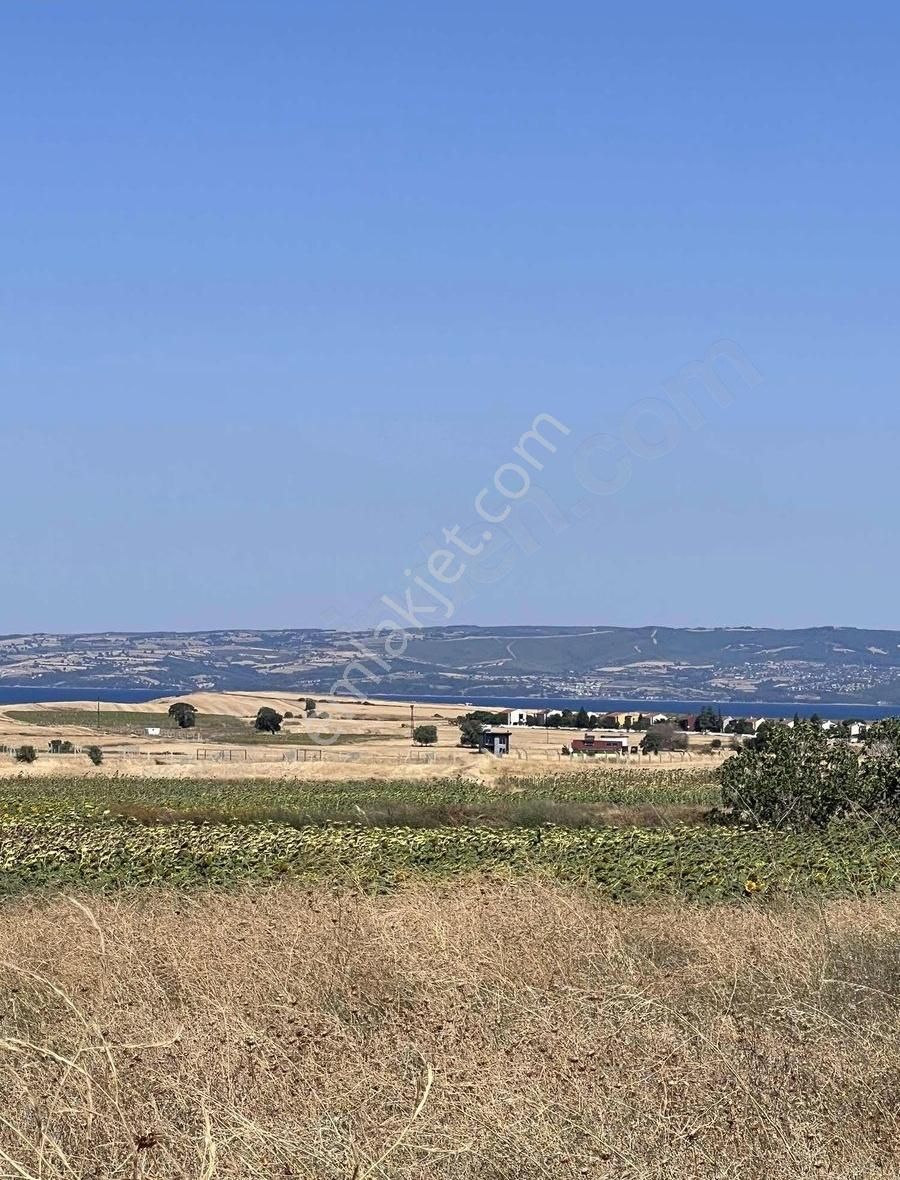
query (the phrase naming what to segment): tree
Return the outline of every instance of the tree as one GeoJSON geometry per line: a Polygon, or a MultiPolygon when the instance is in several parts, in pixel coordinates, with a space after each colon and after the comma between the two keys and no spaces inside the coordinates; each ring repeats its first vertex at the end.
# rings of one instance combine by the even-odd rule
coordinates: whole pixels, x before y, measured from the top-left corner
{"type": "Polygon", "coordinates": [[[725,728],[724,732],[742,735],[752,735],[754,732],[753,722],[748,718],[736,718],[729,721],[725,728]]]}
{"type": "Polygon", "coordinates": [[[30,745],[23,745],[16,750],[15,758],[18,763],[30,764],[36,761],[37,755],[34,747],[30,745]]]}
{"type": "Polygon", "coordinates": [[[86,752],[88,757],[94,766],[98,766],[102,764],[103,760],[103,751],[99,746],[93,745],[86,749],[86,752]]]}
{"type": "Polygon", "coordinates": [[[586,729],[589,727],[590,719],[588,712],[583,706],[578,711],[575,718],[575,727],[582,729],[586,729]]]}
{"type": "Polygon", "coordinates": [[[823,827],[833,819],[855,812],[864,800],[866,792],[862,784],[856,755],[846,743],[831,743],[820,728],[808,721],[801,721],[793,727],[770,723],[761,725],[755,738],[718,769],[723,804],[733,815],[745,822],[796,827],[823,827]]]}
{"type": "Polygon", "coordinates": [[[600,719],[600,727],[607,729],[619,729],[620,727],[618,719],[614,714],[608,714],[600,719]]]}
{"type": "Polygon", "coordinates": [[[416,744],[426,746],[431,745],[436,743],[438,739],[438,733],[437,728],[434,724],[416,726],[413,732],[413,739],[416,744]]]}
{"type": "Polygon", "coordinates": [[[305,711],[308,713],[314,713],[318,707],[318,703],[315,699],[311,698],[305,698],[305,711]]]}
{"type": "Polygon", "coordinates": [[[867,730],[860,769],[861,803],[866,809],[872,811],[883,810],[900,811],[900,719],[890,718],[871,724],[867,730]]]}
{"type": "Polygon", "coordinates": [[[174,719],[179,727],[185,729],[194,727],[196,723],[197,708],[187,702],[179,702],[172,703],[168,710],[168,715],[174,719]]]}
{"type": "Polygon", "coordinates": [[[280,731],[282,722],[284,719],[282,715],[275,710],[269,707],[261,707],[258,712],[254,724],[257,731],[262,732],[266,732],[274,734],[280,731]]]}
{"type": "Polygon", "coordinates": [[[646,753],[657,753],[663,751],[683,750],[687,748],[687,739],[686,735],[677,731],[674,725],[667,723],[660,723],[651,726],[644,736],[641,742],[641,750],[646,753]]]}
{"type": "Polygon", "coordinates": [[[484,729],[483,723],[476,718],[471,717],[459,717],[458,722],[460,730],[460,745],[464,747],[476,748],[480,748],[481,742],[481,736],[484,729]]]}
{"type": "Polygon", "coordinates": [[[720,732],[722,727],[722,722],[721,715],[714,710],[709,706],[705,706],[698,715],[695,721],[695,729],[699,732],[720,732]]]}

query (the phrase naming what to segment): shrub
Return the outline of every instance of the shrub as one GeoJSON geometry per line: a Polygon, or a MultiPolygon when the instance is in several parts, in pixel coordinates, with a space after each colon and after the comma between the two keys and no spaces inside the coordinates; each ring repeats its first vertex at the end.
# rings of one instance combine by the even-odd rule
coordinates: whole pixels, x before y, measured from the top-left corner
{"type": "Polygon", "coordinates": [[[15,758],[17,762],[28,764],[35,762],[37,755],[34,747],[30,745],[23,745],[16,750],[15,758]]]}
{"type": "Polygon", "coordinates": [[[93,745],[86,749],[86,752],[88,757],[94,766],[98,766],[102,764],[103,760],[103,751],[99,746],[93,745]]]}
{"type": "Polygon", "coordinates": [[[307,713],[314,713],[318,706],[318,702],[312,698],[305,698],[305,709],[307,713]]]}
{"type": "Polygon", "coordinates": [[[420,745],[431,745],[436,743],[438,739],[437,727],[434,725],[418,725],[413,731],[413,740],[420,745]]]}
{"type": "Polygon", "coordinates": [[[820,727],[810,722],[799,722],[792,728],[770,723],[761,726],[755,739],[718,769],[723,804],[733,815],[743,820],[779,826],[825,826],[833,819],[855,812],[866,801],[856,754],[844,743],[831,743],[820,727]]]}
{"type": "Polygon", "coordinates": [[[721,738],[714,738],[710,743],[710,748],[713,750],[720,750],[723,744],[721,738]]]}
{"type": "Polygon", "coordinates": [[[284,720],[293,719],[294,715],[292,711],[286,711],[284,714],[284,720]]]}
{"type": "Polygon", "coordinates": [[[269,707],[260,707],[254,723],[256,730],[260,732],[277,733],[280,731],[282,722],[284,719],[282,715],[275,710],[269,707]]]}

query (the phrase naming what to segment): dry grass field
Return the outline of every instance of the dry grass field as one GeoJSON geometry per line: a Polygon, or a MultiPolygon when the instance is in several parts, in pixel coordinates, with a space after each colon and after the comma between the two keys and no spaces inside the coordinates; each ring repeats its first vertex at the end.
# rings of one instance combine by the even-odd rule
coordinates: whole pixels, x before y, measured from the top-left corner
{"type": "Polygon", "coordinates": [[[384,1180],[543,1180],[547,1177],[712,1180],[872,1180],[900,1175],[900,899],[856,900],[780,910],[751,904],[707,909],[672,903],[634,908],[604,904],[589,892],[531,884],[416,886],[382,898],[287,887],[228,895],[157,892],[10,902],[0,912],[0,991],[2,995],[0,1175],[41,1180],[81,1178],[384,1180]]]}
{"type": "MultiPolygon", "coordinates": [[[[229,778],[236,774],[261,778],[305,778],[313,781],[341,777],[365,779],[396,776],[400,767],[405,778],[428,779],[458,772],[477,781],[491,781],[499,776],[532,775],[536,769],[565,772],[595,767],[600,759],[562,758],[559,751],[577,732],[520,727],[514,730],[512,754],[501,760],[460,748],[456,717],[472,708],[463,704],[416,703],[415,724],[435,724],[439,743],[428,750],[411,746],[409,703],[382,701],[368,703],[319,696],[321,719],[307,722],[302,715],[304,698],[256,693],[201,693],[137,704],[102,703],[100,727],[93,722],[96,704],[89,701],[9,706],[0,713],[0,744],[12,749],[30,743],[41,755],[51,738],[72,741],[78,748],[98,743],[107,758],[99,773],[142,775],[158,766],[167,777],[229,778]],[[199,710],[196,731],[165,730],[158,736],[147,736],[139,722],[143,714],[147,726],[158,726],[174,699],[189,701],[199,710]],[[252,740],[252,720],[263,705],[296,715],[284,721],[283,734],[274,740],[252,740]],[[308,738],[316,732],[341,735],[338,744],[321,746],[308,738]],[[77,717],[83,724],[68,724],[66,716],[77,717]],[[235,727],[229,734],[228,719],[235,727]]],[[[692,756],[666,755],[661,761],[633,760],[631,768],[643,770],[686,764],[715,764],[724,756],[708,753],[708,739],[692,735],[692,756]]],[[[16,773],[32,776],[86,773],[85,757],[40,756],[31,766],[16,765],[16,773]]]]}

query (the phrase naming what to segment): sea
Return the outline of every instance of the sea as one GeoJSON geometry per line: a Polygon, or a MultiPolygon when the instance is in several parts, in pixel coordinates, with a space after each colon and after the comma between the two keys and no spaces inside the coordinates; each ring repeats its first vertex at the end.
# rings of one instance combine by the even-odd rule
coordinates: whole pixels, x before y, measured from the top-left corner
{"type": "MultiPolygon", "coordinates": [[[[656,712],[682,715],[698,713],[706,705],[729,716],[807,717],[816,714],[825,719],[849,719],[872,720],[888,716],[900,716],[900,705],[839,703],[706,700],[640,700],[623,698],[513,697],[491,695],[483,698],[474,697],[465,702],[473,708],[545,709],[584,708],[591,712],[656,712]]],[[[15,686],[0,688],[0,705],[74,701],[113,702],[139,704],[162,697],[180,695],[178,688],[126,689],[80,687],[76,688],[15,686]]],[[[435,695],[386,693],[371,695],[370,699],[444,703],[450,699],[450,694],[435,695]]],[[[300,693],[308,690],[298,687],[288,691],[300,693]]]]}
{"type": "MultiPolygon", "coordinates": [[[[706,700],[688,700],[558,697],[511,697],[490,695],[483,698],[469,697],[465,703],[472,708],[525,709],[534,710],[571,708],[576,711],[582,707],[590,712],[656,712],[677,715],[696,714],[708,706],[724,715],[736,717],[792,717],[796,714],[802,717],[817,715],[822,719],[835,720],[853,719],[874,720],[890,716],[900,716],[900,705],[882,704],[873,705],[849,703],[789,702],[706,700]]],[[[446,702],[449,695],[430,695],[372,694],[371,699],[425,702],[446,702]]]]}
{"type": "Polygon", "coordinates": [[[123,703],[139,704],[165,696],[178,695],[179,690],[162,688],[148,689],[118,689],[87,687],[71,688],[24,686],[0,687],[0,705],[52,702],[81,701],[123,703]]]}

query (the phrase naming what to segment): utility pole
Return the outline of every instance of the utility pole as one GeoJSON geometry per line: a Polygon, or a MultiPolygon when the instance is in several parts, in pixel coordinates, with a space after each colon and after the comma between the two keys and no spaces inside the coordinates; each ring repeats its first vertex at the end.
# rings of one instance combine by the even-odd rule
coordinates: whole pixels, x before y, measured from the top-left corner
{"type": "Polygon", "coordinates": [[[410,716],[411,744],[415,744],[414,736],[415,722],[415,714],[414,712],[415,708],[414,703],[410,703],[410,716]]]}
{"type": "Polygon", "coordinates": [[[98,697],[97,706],[97,728],[99,732],[101,725],[101,703],[98,697]]]}

